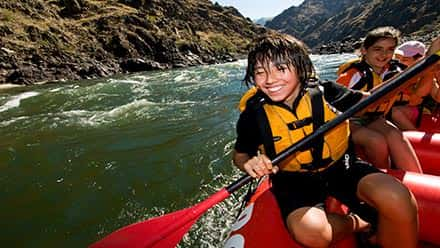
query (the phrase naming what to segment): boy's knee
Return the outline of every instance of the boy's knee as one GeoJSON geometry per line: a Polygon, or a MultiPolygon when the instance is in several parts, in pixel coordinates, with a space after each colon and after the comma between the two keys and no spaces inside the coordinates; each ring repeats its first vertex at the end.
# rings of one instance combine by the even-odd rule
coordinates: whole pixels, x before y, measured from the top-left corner
{"type": "Polygon", "coordinates": [[[386,151],[388,146],[386,138],[382,135],[372,132],[371,134],[365,137],[364,142],[365,146],[369,148],[369,149],[373,149],[377,151],[386,151]]]}
{"type": "Polygon", "coordinates": [[[331,237],[326,237],[326,235],[318,229],[316,230],[306,232],[306,231],[300,229],[296,229],[299,231],[294,230],[291,234],[294,240],[300,244],[305,247],[312,247],[314,248],[329,247],[332,241],[331,237]]]}
{"type": "Polygon", "coordinates": [[[385,138],[385,137],[377,135],[371,136],[373,137],[368,138],[369,145],[373,147],[377,150],[382,150],[387,148],[387,142],[385,138]]]}
{"type": "Polygon", "coordinates": [[[400,141],[404,140],[404,137],[402,132],[396,128],[389,128],[387,131],[386,135],[386,139],[390,142],[396,141],[400,141]]]}
{"type": "Polygon", "coordinates": [[[390,190],[389,194],[387,194],[388,199],[386,204],[388,209],[388,213],[393,217],[397,218],[402,221],[408,222],[409,221],[414,221],[414,217],[417,216],[417,203],[412,193],[404,186],[402,185],[398,188],[394,188],[394,190],[390,190]]]}
{"type": "Polygon", "coordinates": [[[402,184],[398,182],[390,182],[385,184],[381,187],[378,186],[374,192],[372,197],[374,201],[379,214],[387,217],[393,219],[405,222],[412,221],[416,218],[417,214],[417,205],[416,201],[414,197],[407,187],[402,184]]]}
{"type": "Polygon", "coordinates": [[[290,233],[293,239],[299,243],[306,247],[329,247],[332,241],[332,234],[331,227],[328,223],[318,216],[314,215],[303,215],[300,221],[296,218],[289,218],[287,224],[290,233]]]}
{"type": "Polygon", "coordinates": [[[398,118],[403,116],[403,112],[399,109],[397,108],[392,108],[391,113],[391,118],[393,119],[398,118]]]}

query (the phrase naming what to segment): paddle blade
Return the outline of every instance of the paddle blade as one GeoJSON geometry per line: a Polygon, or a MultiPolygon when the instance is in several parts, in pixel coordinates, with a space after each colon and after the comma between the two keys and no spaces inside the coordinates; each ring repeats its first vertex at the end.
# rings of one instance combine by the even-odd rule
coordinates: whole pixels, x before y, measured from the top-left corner
{"type": "Polygon", "coordinates": [[[174,247],[197,219],[197,218],[179,227],[176,227],[176,230],[168,236],[161,237],[162,230],[166,229],[170,224],[174,223],[182,218],[185,218],[190,209],[185,209],[175,212],[157,217],[141,222],[129,225],[114,232],[97,242],[91,245],[90,248],[101,248],[108,247],[106,248],[129,247],[174,247]],[[160,240],[164,246],[157,246],[153,245],[147,246],[150,241],[160,240]]]}
{"type": "Polygon", "coordinates": [[[189,230],[194,223],[199,219],[201,215],[214,205],[228,197],[230,194],[226,189],[222,189],[207,199],[192,207],[174,212],[165,215],[152,218],[148,220],[129,225],[114,232],[93,244],[88,247],[93,248],[121,248],[126,247],[147,248],[164,248],[175,247],[189,230]]]}

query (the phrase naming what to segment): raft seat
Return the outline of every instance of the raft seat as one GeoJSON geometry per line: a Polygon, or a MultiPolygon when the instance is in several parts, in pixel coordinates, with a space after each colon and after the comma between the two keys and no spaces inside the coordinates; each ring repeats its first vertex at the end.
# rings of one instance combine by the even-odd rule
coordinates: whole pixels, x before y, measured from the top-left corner
{"type": "MultiPolygon", "coordinates": [[[[225,248],[244,248],[265,247],[300,248],[302,247],[291,238],[284,224],[274,196],[269,189],[271,186],[268,180],[264,180],[258,188],[255,194],[251,197],[250,202],[238,218],[237,222],[233,226],[229,237],[225,244],[225,248]]],[[[420,240],[418,248],[440,248],[440,237],[438,234],[438,225],[440,218],[440,191],[438,188],[440,184],[440,177],[396,170],[392,170],[387,172],[402,181],[414,194],[418,203],[419,210],[420,230],[419,235],[420,240]]],[[[347,214],[349,211],[348,207],[342,204],[337,200],[333,198],[328,198],[326,202],[326,207],[330,213],[347,214]]],[[[332,248],[353,248],[358,247],[356,241],[355,235],[353,234],[335,244],[332,248]]]]}
{"type": "MultiPolygon", "coordinates": [[[[302,246],[293,240],[290,236],[283,222],[281,214],[277,205],[275,198],[269,189],[271,186],[269,180],[263,180],[255,193],[251,198],[247,206],[238,218],[237,222],[233,225],[229,238],[225,244],[225,248],[239,248],[244,247],[248,248],[259,247],[277,247],[302,248],[302,246]]],[[[332,197],[326,201],[326,206],[331,212],[343,214],[348,214],[348,208],[332,197]]],[[[331,247],[333,248],[352,248],[356,247],[356,240],[353,234],[331,247]]]]}

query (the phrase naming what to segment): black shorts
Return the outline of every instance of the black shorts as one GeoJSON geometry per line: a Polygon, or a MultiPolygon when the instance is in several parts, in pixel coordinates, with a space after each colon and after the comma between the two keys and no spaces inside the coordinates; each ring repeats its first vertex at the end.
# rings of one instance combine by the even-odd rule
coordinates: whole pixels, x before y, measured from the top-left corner
{"type": "Polygon", "coordinates": [[[356,195],[358,183],[364,176],[374,173],[382,173],[380,170],[368,163],[358,159],[355,155],[351,155],[345,154],[342,159],[323,171],[319,172],[286,172],[280,171],[276,174],[271,176],[272,182],[272,190],[279,205],[284,220],[286,220],[288,215],[293,211],[302,207],[311,207],[323,204],[328,196],[332,196],[349,207],[351,211],[357,214],[363,219],[367,221],[375,227],[377,223],[377,211],[372,207],[361,201],[356,195]]]}

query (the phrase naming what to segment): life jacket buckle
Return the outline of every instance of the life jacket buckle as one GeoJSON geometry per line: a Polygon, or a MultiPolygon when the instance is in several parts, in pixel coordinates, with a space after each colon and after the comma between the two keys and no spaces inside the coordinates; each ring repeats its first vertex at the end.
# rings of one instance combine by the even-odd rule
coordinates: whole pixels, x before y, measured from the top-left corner
{"type": "Polygon", "coordinates": [[[304,119],[295,121],[287,124],[289,130],[293,130],[301,128],[312,123],[312,118],[310,117],[304,119]]]}

